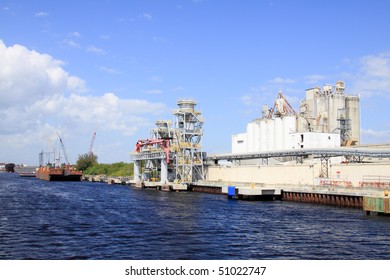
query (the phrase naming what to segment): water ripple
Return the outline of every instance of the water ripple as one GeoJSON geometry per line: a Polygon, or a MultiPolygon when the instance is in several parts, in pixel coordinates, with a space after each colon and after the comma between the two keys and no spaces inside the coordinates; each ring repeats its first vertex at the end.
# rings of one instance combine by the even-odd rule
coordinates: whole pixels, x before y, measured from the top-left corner
{"type": "Polygon", "coordinates": [[[141,190],[123,186],[111,186],[97,183],[77,182],[46,182],[31,178],[21,178],[16,175],[1,173],[0,178],[0,259],[59,259],[70,260],[93,259],[390,259],[390,221],[389,217],[367,216],[361,210],[285,202],[250,202],[229,200],[224,196],[196,193],[169,193],[150,190],[141,190]]]}

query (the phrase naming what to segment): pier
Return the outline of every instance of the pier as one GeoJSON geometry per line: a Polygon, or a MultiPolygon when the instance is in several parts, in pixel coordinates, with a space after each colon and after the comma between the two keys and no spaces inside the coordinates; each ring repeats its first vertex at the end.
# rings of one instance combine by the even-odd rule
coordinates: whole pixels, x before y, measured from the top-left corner
{"type": "Polygon", "coordinates": [[[382,188],[366,187],[363,186],[357,187],[346,186],[345,184],[336,184],[336,181],[331,184],[323,184],[319,186],[311,185],[300,186],[292,185],[279,186],[255,183],[211,181],[202,180],[197,182],[183,184],[181,183],[166,183],[146,181],[138,182],[124,178],[108,178],[104,176],[86,176],[85,180],[92,182],[103,182],[109,184],[120,184],[142,189],[150,189],[158,191],[177,192],[187,191],[223,195],[228,199],[256,201],[280,201],[318,204],[339,207],[354,208],[364,210],[368,216],[372,213],[385,214],[390,214],[390,201],[389,192],[386,187],[382,188]]]}

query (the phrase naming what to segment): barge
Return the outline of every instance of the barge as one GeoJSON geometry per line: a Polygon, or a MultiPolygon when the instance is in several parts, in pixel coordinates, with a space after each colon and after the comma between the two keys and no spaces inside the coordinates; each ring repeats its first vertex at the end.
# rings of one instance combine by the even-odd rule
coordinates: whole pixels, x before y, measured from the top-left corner
{"type": "Polygon", "coordinates": [[[76,170],[73,166],[69,165],[64,165],[60,167],[42,166],[37,169],[35,174],[36,178],[43,180],[50,181],[81,181],[82,175],[83,175],[82,171],[80,171],[76,170]]]}

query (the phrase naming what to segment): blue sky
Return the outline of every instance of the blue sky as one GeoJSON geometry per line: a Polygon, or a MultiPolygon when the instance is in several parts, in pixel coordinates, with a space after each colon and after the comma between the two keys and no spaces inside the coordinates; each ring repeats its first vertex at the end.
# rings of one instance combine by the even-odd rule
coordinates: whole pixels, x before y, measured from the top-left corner
{"type": "Polygon", "coordinates": [[[172,119],[177,100],[181,98],[194,98],[205,119],[203,149],[209,153],[231,152],[231,135],[245,131],[247,122],[260,116],[262,104],[272,105],[277,94],[281,89],[296,110],[307,88],[332,84],[339,80],[345,80],[347,93],[360,95],[362,143],[375,143],[390,142],[390,113],[388,108],[390,97],[390,0],[367,1],[282,1],[176,0],[110,1],[98,0],[36,1],[0,0],[0,161],[31,164],[38,164],[38,152],[58,147],[56,131],[61,134],[71,161],[75,162],[78,154],[87,152],[95,129],[97,133],[93,151],[99,156],[99,162],[129,161],[129,154],[138,139],[146,138],[157,119],[172,119]]]}

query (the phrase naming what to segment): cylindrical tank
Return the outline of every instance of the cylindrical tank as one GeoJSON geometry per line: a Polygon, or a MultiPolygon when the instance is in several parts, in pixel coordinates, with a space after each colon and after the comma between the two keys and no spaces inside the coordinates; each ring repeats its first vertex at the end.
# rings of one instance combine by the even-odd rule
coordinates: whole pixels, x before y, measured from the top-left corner
{"type": "Polygon", "coordinates": [[[345,109],[345,101],[346,95],[338,94],[334,94],[329,97],[329,101],[328,120],[329,127],[328,128],[328,132],[332,132],[340,126],[339,121],[337,120],[339,116],[338,114],[339,110],[341,110],[345,109]]]}
{"type": "Polygon", "coordinates": [[[261,144],[261,136],[260,121],[258,118],[255,122],[256,126],[255,127],[255,138],[256,136],[255,143],[255,152],[256,152],[260,151],[261,147],[260,148],[261,144]]]}
{"type": "Polygon", "coordinates": [[[164,120],[157,120],[155,124],[156,124],[155,133],[157,137],[155,138],[169,138],[170,136],[169,131],[170,133],[170,121],[164,120]]]}
{"type": "Polygon", "coordinates": [[[300,132],[307,131],[309,130],[308,125],[308,123],[304,116],[298,115],[297,126],[297,131],[300,132]]]}
{"type": "Polygon", "coordinates": [[[315,104],[316,108],[316,111],[314,117],[315,118],[314,125],[314,130],[318,132],[322,132],[323,130],[321,116],[322,118],[323,113],[327,111],[327,99],[326,95],[322,94],[321,94],[317,96],[315,104]]]}
{"type": "Polygon", "coordinates": [[[359,97],[357,96],[347,96],[345,101],[346,107],[346,115],[347,119],[350,119],[351,129],[351,140],[355,141],[360,144],[360,116],[359,101],[359,97]]]}
{"type": "Polygon", "coordinates": [[[266,120],[266,124],[267,138],[266,147],[265,151],[269,151],[274,150],[274,126],[275,122],[274,119],[268,119],[266,120]]]}
{"type": "Polygon", "coordinates": [[[293,140],[291,137],[291,133],[297,132],[296,131],[296,117],[294,116],[287,116],[283,118],[283,149],[291,149],[293,146],[293,140]]]}
{"type": "Polygon", "coordinates": [[[247,124],[247,148],[248,152],[253,152],[254,146],[254,124],[255,123],[251,122],[247,124]]]}
{"type": "Polygon", "coordinates": [[[182,99],[184,100],[178,100],[177,105],[179,106],[179,110],[184,111],[192,112],[194,111],[194,107],[197,105],[196,101],[192,100],[186,100],[182,99]]]}
{"type": "Polygon", "coordinates": [[[267,133],[267,126],[266,119],[261,119],[260,122],[260,151],[266,151],[267,142],[268,138],[267,133]]]}
{"type": "Polygon", "coordinates": [[[275,117],[275,121],[274,140],[274,148],[275,150],[279,150],[283,149],[283,137],[284,139],[283,130],[283,123],[282,118],[278,117],[276,119],[275,117]]]}

